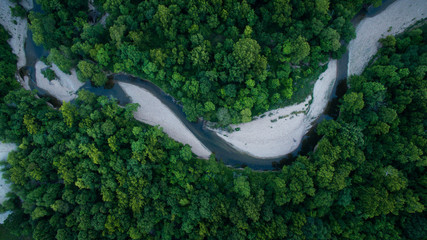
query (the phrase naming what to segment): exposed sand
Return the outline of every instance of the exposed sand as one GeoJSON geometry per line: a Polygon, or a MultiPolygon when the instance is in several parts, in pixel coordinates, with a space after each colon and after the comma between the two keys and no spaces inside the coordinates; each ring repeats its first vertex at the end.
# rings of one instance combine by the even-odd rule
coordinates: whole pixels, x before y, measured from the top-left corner
{"type": "MultiPolygon", "coordinates": [[[[0,0],[0,24],[4,26],[6,30],[10,33],[11,37],[8,41],[12,49],[12,52],[17,56],[18,60],[17,65],[18,69],[25,65],[26,61],[24,47],[25,40],[27,36],[27,19],[16,17],[12,17],[10,7],[16,6],[8,0],[0,0]]],[[[32,9],[32,1],[29,0],[27,1],[24,0],[22,5],[27,9],[32,9]]]]}
{"type": "Polygon", "coordinates": [[[33,0],[21,0],[21,2],[20,2],[23,7],[27,10],[31,10],[33,7],[33,0]]]}
{"type": "MultiPolygon", "coordinates": [[[[296,149],[300,143],[302,138],[311,127],[312,123],[318,118],[325,108],[336,79],[337,60],[333,60],[328,63],[328,68],[319,78],[315,84],[312,96],[308,96],[304,102],[291,106],[267,112],[263,118],[258,117],[251,122],[232,126],[234,128],[240,127],[240,131],[231,133],[215,130],[217,134],[238,149],[257,157],[269,158],[284,155],[296,149]],[[313,100],[309,107],[309,103],[312,98],[313,100]]],[[[357,37],[349,44],[349,55],[348,74],[360,74],[370,59],[376,52],[379,46],[377,40],[387,35],[399,33],[418,20],[427,17],[427,0],[398,0],[375,17],[363,19],[356,29],[357,37]]],[[[160,125],[167,134],[176,140],[192,146],[193,152],[199,156],[205,158],[209,156],[210,152],[182,123],[172,112],[150,93],[144,89],[125,83],[119,83],[125,92],[132,97],[133,101],[142,105],[135,114],[136,119],[152,125],[160,125]]],[[[60,100],[69,101],[75,97],[75,91],[83,84],[78,81],[74,69],[71,76],[61,72],[54,64],[52,68],[60,79],[49,82],[39,71],[47,65],[39,61],[36,65],[36,74],[38,86],[48,91],[60,100]]],[[[12,4],[7,0],[0,0],[0,23],[6,27],[13,37],[10,43],[13,49],[14,53],[18,55],[18,67],[25,65],[25,54],[23,48],[26,35],[27,25],[26,20],[18,19],[11,17],[9,8],[12,4]],[[18,25],[12,24],[13,20],[17,21],[18,25]]],[[[107,14],[102,17],[100,22],[104,24],[107,14]]]]}
{"type": "MultiPolygon", "coordinates": [[[[5,143],[0,142],[0,161],[4,161],[6,160],[9,153],[10,152],[16,149],[17,146],[15,144],[5,143]]],[[[6,183],[5,179],[3,179],[3,174],[1,171],[1,166],[0,169],[0,204],[2,204],[6,199],[6,195],[10,190],[10,184],[6,183]]],[[[4,220],[7,218],[10,213],[11,212],[8,212],[0,214],[0,224],[3,224],[4,220]]]]}
{"type": "MultiPolygon", "coordinates": [[[[18,69],[26,65],[26,60],[24,46],[25,40],[27,36],[27,20],[17,17],[12,17],[10,7],[16,6],[8,0],[0,0],[0,23],[9,33],[11,37],[8,42],[12,49],[12,51],[17,57],[17,67],[18,69]]],[[[10,185],[3,178],[3,174],[0,170],[0,204],[6,200],[6,195],[10,189],[10,185]]],[[[6,161],[8,153],[16,149],[16,144],[6,144],[0,142],[0,161],[6,161]]],[[[29,10],[33,7],[33,3],[31,0],[27,0],[22,1],[22,5],[25,9],[29,10]]],[[[3,223],[10,213],[10,212],[0,213],[0,224],[4,224],[3,223]]],[[[28,81],[23,83],[23,87],[29,90],[28,81]]]]}
{"type": "Polygon", "coordinates": [[[153,126],[157,126],[158,125],[164,129],[162,130],[172,138],[184,144],[189,144],[192,148],[193,153],[202,158],[208,159],[211,153],[191,132],[175,115],[174,113],[157,98],[145,89],[136,86],[128,83],[123,83],[119,82],[118,84],[131,99],[133,103],[138,103],[140,106],[134,115],[136,119],[153,126]]]}
{"type": "Polygon", "coordinates": [[[284,155],[293,151],[298,147],[303,137],[311,127],[313,122],[320,116],[327,105],[336,78],[337,60],[331,60],[326,71],[320,75],[314,86],[312,104],[309,105],[312,96],[308,96],[304,102],[294,105],[270,111],[265,113],[263,119],[259,116],[254,120],[250,122],[236,125],[232,125],[232,129],[240,128],[240,131],[235,131],[231,133],[214,129],[218,135],[237,149],[245,152],[253,156],[263,158],[271,158],[284,155]]]}
{"type": "MultiPolygon", "coordinates": [[[[313,100],[310,106],[309,111],[305,120],[309,125],[308,127],[311,128],[312,122],[316,120],[324,111],[329,101],[336,79],[337,64],[338,60],[330,60],[328,64],[327,70],[320,75],[318,80],[317,80],[313,89],[313,100]]],[[[306,133],[307,131],[310,129],[306,129],[306,133]]]]}
{"type": "Polygon", "coordinates": [[[99,23],[105,27],[106,25],[106,19],[108,18],[109,14],[107,13],[105,13],[101,18],[99,22],[99,23]]]}
{"type": "MultiPolygon", "coordinates": [[[[328,63],[328,68],[319,78],[316,82],[313,92],[313,101],[309,107],[304,107],[310,101],[310,96],[303,103],[267,112],[264,118],[257,118],[251,122],[232,126],[234,128],[240,127],[240,131],[236,131],[231,133],[215,130],[219,136],[231,144],[237,149],[256,157],[269,158],[285,155],[296,149],[300,143],[303,137],[311,127],[313,122],[321,115],[327,105],[336,77],[337,61],[333,60],[328,63]],[[280,116],[286,116],[293,111],[304,112],[279,119],[280,116]],[[272,117],[267,117],[272,113],[272,117]]],[[[376,52],[379,46],[377,40],[390,34],[396,34],[402,32],[409,26],[417,21],[426,17],[427,13],[427,0],[398,0],[387,8],[382,12],[374,17],[364,19],[358,26],[356,30],[357,38],[350,43],[349,48],[349,55],[348,74],[360,74],[371,58],[376,52]],[[391,26],[390,33],[388,31],[391,26]]]]}
{"type": "Polygon", "coordinates": [[[405,29],[419,20],[427,17],[427,0],[398,0],[389,6],[382,12],[373,17],[363,19],[356,28],[356,38],[349,43],[349,49],[348,76],[361,74],[371,58],[377,51],[380,46],[378,40],[389,35],[395,35],[404,31],[405,29]]]}
{"type": "Polygon", "coordinates": [[[93,11],[96,10],[94,6],[93,7],[94,1],[95,0],[88,0],[88,7],[89,11],[93,11]]]}
{"type": "Polygon", "coordinates": [[[63,72],[54,64],[52,64],[52,69],[55,73],[58,78],[54,80],[50,81],[47,78],[46,79],[40,71],[48,66],[40,60],[35,65],[37,86],[47,91],[59,100],[68,102],[77,97],[76,91],[84,84],[77,79],[77,75],[75,69],[71,70],[71,75],[67,74],[63,72]]]}

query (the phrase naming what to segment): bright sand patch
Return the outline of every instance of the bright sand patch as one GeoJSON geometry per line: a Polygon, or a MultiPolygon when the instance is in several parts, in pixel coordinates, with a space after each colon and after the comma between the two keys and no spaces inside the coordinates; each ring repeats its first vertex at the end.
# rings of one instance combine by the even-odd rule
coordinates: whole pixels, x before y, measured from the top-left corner
{"type": "Polygon", "coordinates": [[[245,152],[253,156],[263,158],[271,158],[284,155],[293,151],[298,147],[303,137],[311,127],[313,122],[317,119],[326,107],[334,84],[336,79],[337,60],[331,60],[326,71],[321,74],[315,84],[313,92],[313,100],[311,106],[309,104],[312,97],[308,96],[304,102],[294,105],[274,110],[264,113],[265,117],[257,117],[251,122],[230,126],[234,129],[239,128],[241,130],[230,133],[214,129],[218,135],[237,149],[245,152]]]}
{"type": "Polygon", "coordinates": [[[211,153],[188,129],[175,115],[171,110],[167,107],[157,98],[151,93],[144,89],[128,83],[118,83],[123,90],[131,99],[133,103],[138,103],[140,106],[134,115],[137,120],[154,126],[158,125],[164,129],[162,130],[172,138],[181,143],[190,145],[192,150],[197,156],[208,159],[211,153]]]}
{"type": "Polygon", "coordinates": [[[99,23],[105,27],[106,23],[106,19],[108,18],[109,14],[107,13],[105,13],[101,18],[99,22],[101,22],[99,23]]]}
{"type": "Polygon", "coordinates": [[[199,157],[207,159],[211,153],[191,132],[175,115],[174,113],[157,98],[145,89],[128,83],[118,83],[123,90],[131,99],[133,103],[138,103],[140,106],[134,115],[136,119],[153,126],[158,125],[163,128],[163,131],[175,140],[184,144],[188,144],[192,147],[192,151],[199,157]]]}
{"type": "Polygon", "coordinates": [[[76,91],[84,84],[78,80],[76,72],[73,68],[71,71],[71,75],[67,74],[63,72],[54,64],[52,64],[52,69],[55,73],[58,78],[54,80],[50,81],[46,78],[45,78],[41,72],[42,69],[48,67],[44,62],[38,61],[35,65],[37,86],[49,92],[53,96],[59,100],[68,102],[77,97],[76,91]]]}
{"type": "Polygon", "coordinates": [[[377,51],[380,46],[378,40],[387,36],[388,35],[395,35],[404,31],[405,29],[419,20],[427,17],[427,0],[397,0],[382,12],[373,17],[363,19],[356,28],[356,38],[349,43],[349,49],[348,76],[361,74],[371,58],[377,51]]]}
{"type": "MultiPolygon", "coordinates": [[[[314,120],[318,118],[327,105],[331,91],[336,79],[336,73],[337,63],[335,59],[329,62],[328,68],[319,78],[315,85],[313,92],[313,101],[309,107],[308,114],[302,113],[284,118],[280,119],[281,116],[286,116],[292,111],[300,112],[308,110],[304,106],[309,102],[310,97],[300,104],[275,110],[265,113],[267,116],[263,118],[257,118],[251,122],[232,126],[234,128],[240,127],[240,131],[236,131],[232,133],[222,132],[218,130],[214,130],[218,135],[231,144],[237,149],[248,153],[256,157],[269,158],[285,155],[296,149],[300,143],[303,137],[311,127],[314,120]],[[272,113],[272,117],[266,117],[272,113]]],[[[426,17],[427,13],[427,0],[398,0],[383,11],[374,17],[364,19],[358,26],[356,30],[356,39],[352,41],[349,46],[349,55],[348,74],[360,74],[370,59],[376,52],[379,46],[377,41],[381,38],[391,34],[396,34],[402,32],[409,26],[417,21],[426,17]]]]}
{"type": "MultiPolygon", "coordinates": [[[[6,195],[10,190],[10,184],[6,183],[5,179],[3,179],[3,173],[0,167],[0,204],[3,203],[6,199],[6,195]]],[[[15,144],[5,143],[0,142],[0,161],[4,161],[6,160],[9,153],[10,152],[16,149],[16,145],[15,144]]],[[[4,220],[7,218],[10,213],[9,212],[5,212],[5,213],[0,214],[0,224],[3,224],[4,220]]]]}
{"type": "MultiPolygon", "coordinates": [[[[12,49],[12,52],[17,56],[18,60],[17,65],[18,69],[26,64],[25,52],[24,47],[25,40],[27,36],[27,19],[12,16],[10,7],[14,7],[16,5],[8,0],[0,0],[0,24],[4,26],[6,30],[10,33],[11,37],[8,41],[12,49]]],[[[32,1],[23,1],[23,6],[27,9],[32,9],[32,1]]]]}

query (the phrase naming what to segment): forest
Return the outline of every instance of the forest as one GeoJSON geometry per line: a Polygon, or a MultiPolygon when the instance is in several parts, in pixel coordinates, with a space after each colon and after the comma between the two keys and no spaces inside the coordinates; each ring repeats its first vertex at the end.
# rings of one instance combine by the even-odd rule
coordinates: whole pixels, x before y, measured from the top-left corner
{"type": "Polygon", "coordinates": [[[139,1],[125,0],[95,0],[93,8],[89,9],[87,0],[71,0],[65,1],[35,0],[44,10],[29,12],[30,29],[34,32],[34,41],[51,52],[48,59],[65,72],[76,66],[81,81],[90,80],[96,86],[103,86],[111,73],[126,73],[138,76],[153,82],[180,102],[188,119],[195,122],[200,117],[223,126],[233,123],[248,122],[255,116],[275,108],[303,101],[311,91],[314,81],[325,68],[330,57],[338,59],[345,51],[346,45],[355,35],[354,27],[350,21],[361,8],[369,4],[380,5],[382,0],[319,0],[311,1],[289,0],[242,0],[216,0],[212,1],[198,0],[139,1]]]}
{"type": "Polygon", "coordinates": [[[49,107],[44,99],[31,92],[18,88],[13,77],[15,58],[6,42],[7,34],[1,30],[2,55],[7,59],[1,62],[0,136],[2,141],[18,143],[18,150],[9,154],[4,174],[12,182],[12,191],[1,207],[2,211],[13,210],[3,225],[16,235],[37,240],[46,239],[330,239],[424,239],[427,234],[427,220],[424,213],[427,194],[426,158],[424,154],[426,143],[425,123],[426,116],[427,24],[396,37],[388,36],[380,41],[382,47],[361,76],[353,76],[348,79],[350,87],[341,102],[339,117],[335,120],[323,121],[317,129],[318,134],[323,136],[312,153],[298,158],[278,171],[259,172],[248,169],[234,169],[225,166],[212,155],[209,160],[196,159],[189,146],[178,143],[168,137],[160,129],[135,121],[132,114],[138,105],[132,104],[120,108],[114,100],[81,91],[76,102],[63,104],[59,110],[49,107]]]}

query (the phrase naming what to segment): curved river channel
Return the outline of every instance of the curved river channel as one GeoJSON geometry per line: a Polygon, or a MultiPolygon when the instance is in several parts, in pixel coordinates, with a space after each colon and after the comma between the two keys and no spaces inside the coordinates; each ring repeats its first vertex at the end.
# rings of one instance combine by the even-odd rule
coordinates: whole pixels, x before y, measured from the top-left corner
{"type": "MultiPolygon", "coordinates": [[[[299,147],[291,153],[277,158],[257,158],[237,150],[213,132],[205,127],[205,122],[200,120],[194,123],[187,120],[181,106],[170,96],[151,82],[125,74],[117,74],[113,75],[113,83],[122,82],[129,83],[145,89],[151,93],[170,109],[182,122],[200,141],[205,146],[214,153],[217,159],[227,165],[234,167],[243,167],[247,166],[255,170],[273,170],[280,169],[282,166],[291,162],[300,154],[304,155],[312,151],[320,138],[316,133],[315,129],[317,124],[324,119],[335,119],[338,115],[338,99],[343,96],[347,89],[346,81],[340,81],[347,77],[348,51],[338,61],[337,80],[329,100],[328,105],[324,112],[313,125],[312,129],[305,135],[299,147]]],[[[35,64],[40,58],[48,55],[48,53],[43,47],[35,45],[32,38],[32,32],[28,30],[25,46],[27,65],[25,68],[30,77],[29,85],[31,89],[37,89],[39,95],[50,98],[54,104],[60,104],[60,102],[52,97],[44,90],[37,87],[34,68],[35,64]]],[[[124,105],[130,102],[130,98],[125,93],[117,83],[110,89],[92,87],[88,82],[79,89],[86,89],[98,95],[103,95],[113,97],[118,100],[120,105],[124,105]]],[[[376,8],[369,7],[367,10],[363,10],[352,20],[355,27],[364,17],[371,17],[379,13],[394,1],[392,0],[383,1],[383,6],[376,8]]],[[[40,6],[34,3],[33,11],[41,11],[40,6]]]]}

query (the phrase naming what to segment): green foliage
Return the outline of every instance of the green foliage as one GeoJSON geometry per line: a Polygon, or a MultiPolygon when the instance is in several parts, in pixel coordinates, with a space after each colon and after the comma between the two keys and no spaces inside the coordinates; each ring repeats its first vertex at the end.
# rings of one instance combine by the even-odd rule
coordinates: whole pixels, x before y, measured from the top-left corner
{"type": "Polygon", "coordinates": [[[50,81],[56,79],[54,78],[58,78],[57,77],[55,73],[52,69],[48,68],[44,69],[41,72],[45,78],[46,78],[50,81]]]}
{"type": "Polygon", "coordinates": [[[363,97],[363,93],[358,93],[352,92],[352,93],[344,95],[343,100],[343,102],[340,109],[343,114],[359,114],[362,109],[363,109],[364,105],[363,97]]]}
{"type": "Polygon", "coordinates": [[[48,57],[47,58],[48,62],[56,64],[60,70],[66,73],[70,73],[70,71],[73,67],[75,63],[72,59],[72,55],[71,50],[64,46],[59,46],[59,50],[55,48],[51,50],[48,57]]]}
{"type": "Polygon", "coordinates": [[[107,12],[109,16],[105,24],[87,22],[88,17],[87,4],[82,1],[59,1],[38,0],[44,12],[29,14],[34,40],[37,44],[42,44],[48,49],[52,49],[50,58],[63,70],[67,71],[77,63],[80,70],[79,77],[82,81],[91,80],[94,85],[99,86],[106,84],[105,72],[124,72],[144,78],[155,83],[182,103],[188,119],[194,121],[200,117],[220,124],[245,122],[268,110],[300,101],[308,96],[313,86],[309,83],[319,76],[323,68],[319,64],[327,61],[330,55],[338,57],[344,52],[340,42],[347,43],[355,36],[350,20],[364,4],[369,4],[373,0],[345,1],[331,1],[327,0],[305,1],[276,0],[272,1],[173,1],[168,2],[148,1],[94,1],[98,10],[107,12]],[[224,114],[217,114],[214,109],[227,109],[231,120],[218,119],[224,114]],[[213,103],[214,107],[204,108],[207,102],[213,103]],[[254,103],[248,105],[247,98],[254,99],[254,103]],[[282,68],[289,68],[285,75],[282,68]],[[66,49],[71,49],[72,54],[68,54],[66,49]]]}
{"type": "Polygon", "coordinates": [[[93,75],[92,79],[92,83],[96,86],[101,86],[105,85],[105,84],[108,80],[107,76],[103,73],[97,73],[93,75]]]}
{"type": "Polygon", "coordinates": [[[0,25],[0,86],[1,84],[0,93],[0,100],[11,90],[18,88],[19,84],[15,79],[16,65],[16,56],[12,52],[12,50],[9,45],[7,41],[10,37],[7,31],[0,25]]]}
{"type": "Polygon", "coordinates": [[[22,18],[26,18],[27,16],[27,12],[24,7],[23,7],[19,4],[18,4],[14,7],[10,7],[11,9],[12,16],[20,17],[22,18]]]}
{"type": "Polygon", "coordinates": [[[356,217],[358,210],[360,218],[365,219],[363,223],[365,234],[374,238],[388,238],[419,239],[420,230],[413,227],[412,219],[419,219],[417,214],[425,211],[422,198],[425,182],[423,172],[426,165],[422,158],[423,152],[420,148],[425,146],[424,120],[427,110],[425,104],[425,97],[422,93],[426,87],[424,79],[416,77],[419,66],[424,63],[420,59],[415,57],[425,54],[426,48],[421,46],[426,42],[426,34],[422,40],[418,38],[427,30],[426,24],[420,29],[411,30],[398,38],[388,37],[380,41],[383,47],[375,57],[376,61],[366,68],[362,76],[355,76],[350,79],[350,89],[342,99],[341,114],[337,121],[329,121],[321,124],[318,129],[318,133],[325,136],[319,143],[314,156],[324,162],[320,167],[318,177],[319,185],[327,178],[326,187],[333,190],[336,184],[339,190],[344,188],[353,192],[352,199],[342,200],[346,210],[356,217]],[[400,223],[395,222],[402,217],[409,220],[400,223]],[[329,161],[335,162],[332,166],[324,165],[329,161]],[[402,230],[408,229],[404,236],[400,235],[402,230]],[[351,178],[352,187],[346,187],[351,178]],[[407,36],[414,36],[409,42],[407,36]],[[325,176],[323,169],[328,168],[325,176]]]}
{"type": "MultiPolygon", "coordinates": [[[[3,87],[0,105],[0,136],[2,140],[13,141],[19,145],[18,150],[9,154],[3,175],[11,181],[13,192],[0,207],[1,211],[14,211],[3,224],[10,232],[23,238],[44,239],[424,239],[426,234],[425,201],[426,178],[424,149],[426,145],[425,124],[427,109],[425,76],[427,25],[396,38],[394,43],[384,44],[373,62],[361,76],[350,78],[350,89],[343,98],[339,119],[323,122],[319,125],[318,132],[322,137],[314,151],[307,156],[301,156],[278,171],[262,172],[229,168],[217,162],[213,156],[208,160],[196,159],[188,145],[183,145],[167,137],[160,129],[140,123],[132,117],[137,105],[119,106],[112,100],[82,90],[74,103],[64,103],[59,111],[49,107],[44,99],[36,98],[32,92],[3,87]]],[[[204,99],[203,104],[190,101],[183,108],[195,118],[194,112],[203,111],[226,124],[250,117],[251,106],[259,107],[262,101],[251,97],[250,92],[238,87],[238,82],[229,82],[217,92],[227,103],[227,107],[219,107],[210,99],[204,99]],[[226,100],[238,97],[238,102],[226,100]]],[[[199,91],[210,94],[208,81],[222,77],[211,72],[202,74],[200,82],[176,72],[173,79],[176,85],[195,96],[199,96],[199,91]]],[[[290,80],[285,67],[273,79],[264,82],[251,75],[243,82],[251,89],[262,92],[262,83],[276,87],[290,80]]],[[[170,16],[179,12],[177,7],[164,7],[152,9],[152,15],[161,10],[156,19],[172,34],[174,18],[170,16]]],[[[79,69],[85,78],[97,74],[92,62],[82,60],[79,69]]],[[[5,83],[14,82],[12,67],[5,64],[5,83]]],[[[106,1],[103,8],[111,10],[120,5],[118,1],[106,1]]],[[[277,19],[286,24],[286,11],[277,10],[277,19]]],[[[325,11],[326,1],[316,1],[316,11],[325,11]]],[[[47,10],[57,8],[51,1],[42,1],[47,10]]],[[[133,10],[122,6],[120,12],[126,14],[133,10]]],[[[262,58],[262,45],[258,53],[248,55],[262,58]]],[[[291,1],[275,1],[271,4],[286,4],[291,1]]],[[[241,7],[247,10],[250,3],[242,2],[241,7]]],[[[304,14],[304,9],[298,8],[294,14],[304,14]]],[[[219,21],[227,17],[228,12],[218,16],[219,21]]],[[[251,61],[248,69],[258,67],[251,61]]],[[[229,45],[231,54],[236,42],[229,45]]],[[[249,10],[246,17],[253,20],[249,10]]],[[[169,65],[167,57],[163,63],[169,65]]]]}
{"type": "Polygon", "coordinates": [[[304,59],[308,56],[309,56],[310,50],[310,46],[309,44],[304,37],[301,36],[297,36],[299,37],[295,40],[291,42],[292,41],[286,41],[283,46],[283,51],[282,49],[284,56],[289,55],[289,57],[285,57],[280,60],[284,62],[289,61],[293,63],[298,63],[304,59]]]}
{"type": "Polygon", "coordinates": [[[238,66],[243,70],[246,70],[250,68],[253,64],[257,62],[257,59],[261,57],[259,54],[260,52],[260,47],[256,40],[255,40],[248,38],[243,38],[234,44],[232,56],[233,56],[235,61],[234,63],[238,66]]]}
{"type": "Polygon", "coordinates": [[[89,80],[96,86],[103,86],[108,80],[108,79],[105,73],[103,73],[101,68],[100,67],[100,66],[88,61],[80,61],[77,65],[78,69],[77,74],[79,80],[83,82],[85,82],[89,80]]]}
{"type": "Polygon", "coordinates": [[[320,34],[320,42],[322,50],[327,52],[332,51],[337,51],[340,47],[341,45],[339,41],[340,39],[340,35],[335,29],[329,28],[325,28],[320,34]]]}

